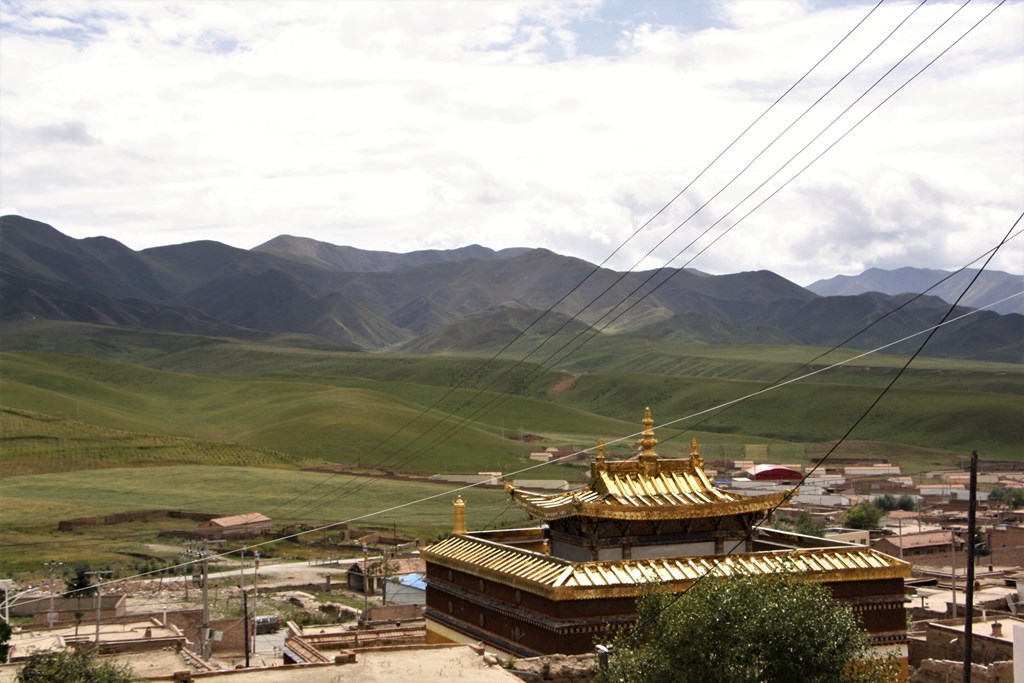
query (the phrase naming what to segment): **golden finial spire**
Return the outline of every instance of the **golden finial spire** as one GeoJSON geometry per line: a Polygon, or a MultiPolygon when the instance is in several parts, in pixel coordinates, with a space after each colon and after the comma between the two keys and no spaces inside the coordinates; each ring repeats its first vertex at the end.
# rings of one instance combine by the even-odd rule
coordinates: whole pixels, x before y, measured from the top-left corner
{"type": "Polygon", "coordinates": [[[657,457],[657,453],[653,449],[658,442],[653,431],[654,420],[651,416],[651,411],[648,406],[645,410],[645,416],[643,421],[644,429],[641,439],[636,443],[642,448],[640,457],[643,458],[657,457]]]}
{"type": "Polygon", "coordinates": [[[595,456],[594,460],[591,464],[591,476],[595,478],[599,476],[599,473],[605,471],[607,468],[605,457],[605,441],[601,438],[598,442],[597,452],[595,456]]]}
{"type": "Polygon", "coordinates": [[[465,504],[460,494],[453,503],[454,509],[454,519],[453,534],[467,534],[465,504]]]}

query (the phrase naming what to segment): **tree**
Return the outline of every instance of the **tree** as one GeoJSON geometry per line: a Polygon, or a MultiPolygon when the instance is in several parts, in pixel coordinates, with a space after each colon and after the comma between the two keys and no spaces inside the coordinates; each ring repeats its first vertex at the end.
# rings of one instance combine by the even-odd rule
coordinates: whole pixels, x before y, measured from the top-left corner
{"type": "Polygon", "coordinates": [[[882,510],[876,507],[871,502],[865,501],[852,507],[845,512],[842,519],[844,526],[851,528],[867,530],[877,528],[883,514],[882,510]]]}
{"type": "Polygon", "coordinates": [[[795,531],[801,534],[820,537],[824,537],[825,531],[825,526],[821,523],[815,520],[807,511],[802,511],[795,525],[795,531]]]}
{"type": "Polygon", "coordinates": [[[89,574],[91,568],[88,563],[80,563],[74,567],[72,577],[67,581],[66,590],[63,596],[68,597],[82,597],[91,596],[96,593],[96,589],[92,584],[89,574]]]}
{"type": "Polygon", "coordinates": [[[996,501],[1006,506],[1011,509],[1017,509],[1024,508],[1024,489],[1011,488],[1003,486],[998,486],[990,492],[989,499],[996,501]]]}
{"type": "Polygon", "coordinates": [[[905,511],[913,511],[917,510],[917,504],[913,497],[910,494],[904,493],[899,498],[897,502],[897,509],[905,511]]]}
{"type": "Polygon", "coordinates": [[[898,503],[895,497],[890,494],[884,494],[874,500],[873,504],[882,511],[887,512],[897,509],[898,503]]]}
{"type": "Polygon", "coordinates": [[[9,641],[12,633],[12,629],[6,620],[0,619],[0,664],[7,663],[10,647],[9,641]]]}
{"type": "Polygon", "coordinates": [[[787,575],[739,576],[724,578],[705,578],[680,597],[656,589],[638,599],[638,619],[635,628],[619,632],[612,640],[612,654],[608,667],[598,674],[599,683],[788,683],[795,680],[810,683],[862,683],[892,681],[899,668],[895,660],[868,655],[869,637],[858,626],[851,608],[834,603],[828,588],[787,575]]]}
{"type": "Polygon", "coordinates": [[[19,683],[131,683],[136,680],[128,666],[98,661],[90,652],[73,650],[37,652],[31,655],[18,673],[15,680],[19,683]]]}

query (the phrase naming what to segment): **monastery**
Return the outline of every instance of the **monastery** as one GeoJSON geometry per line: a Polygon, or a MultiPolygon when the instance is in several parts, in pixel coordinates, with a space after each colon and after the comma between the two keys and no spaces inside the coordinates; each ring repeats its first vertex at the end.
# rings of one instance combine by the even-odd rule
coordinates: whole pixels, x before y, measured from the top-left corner
{"type": "Polygon", "coordinates": [[[696,438],[687,459],[662,459],[655,451],[654,422],[647,408],[638,456],[624,461],[606,461],[602,442],[591,465],[589,484],[581,488],[544,496],[505,484],[510,498],[541,524],[534,528],[473,532],[466,530],[464,503],[457,499],[454,534],[422,550],[426,563],[426,617],[428,642],[481,642],[494,649],[523,658],[543,654],[592,652],[612,628],[635,622],[637,597],[653,582],[672,592],[683,592],[703,575],[726,576],[738,571],[760,574],[791,572],[828,586],[836,600],[852,607],[877,648],[897,651],[906,663],[906,624],[904,579],[910,576],[910,564],[866,547],[759,527],[793,491],[751,497],[717,488],[706,475],[696,438]]]}

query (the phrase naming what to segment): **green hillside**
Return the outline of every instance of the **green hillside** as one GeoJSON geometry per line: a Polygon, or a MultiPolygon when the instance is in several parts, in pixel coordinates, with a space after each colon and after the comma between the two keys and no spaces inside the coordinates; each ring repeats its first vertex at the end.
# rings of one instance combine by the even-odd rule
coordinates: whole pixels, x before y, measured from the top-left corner
{"type": "MultiPolygon", "coordinates": [[[[691,435],[699,438],[706,461],[748,458],[748,444],[775,462],[810,462],[829,450],[888,384],[904,359],[875,354],[766,392],[772,382],[805,375],[853,355],[843,352],[819,360],[820,349],[795,346],[725,346],[645,340],[625,335],[600,336],[563,359],[555,347],[525,361],[489,361],[490,355],[366,353],[344,351],[297,334],[255,342],[24,319],[0,325],[0,464],[0,513],[7,539],[0,551],[0,571],[28,570],[69,551],[97,563],[140,554],[170,522],[55,532],[60,519],[162,508],[229,514],[258,510],[278,521],[317,524],[391,510],[360,523],[360,527],[397,529],[406,537],[428,537],[448,529],[453,486],[299,470],[304,467],[350,463],[377,475],[396,469],[457,473],[500,470],[513,478],[580,479],[584,470],[578,465],[537,465],[528,452],[551,445],[591,446],[605,438],[612,458],[631,454],[645,405],[653,408],[662,455],[686,453],[691,435]],[[392,511],[390,507],[429,496],[432,502],[392,511]],[[540,442],[518,440],[524,434],[538,435],[540,442]]],[[[1024,436],[1024,371],[1019,365],[927,359],[918,361],[854,431],[836,456],[886,456],[912,474],[954,465],[975,448],[987,459],[1019,460],[1024,436]]],[[[465,491],[478,527],[522,522],[500,491],[465,491]]]]}
{"type": "MultiPolygon", "coordinates": [[[[473,472],[522,459],[523,445],[508,438],[521,430],[586,445],[635,433],[644,406],[651,406],[658,424],[694,431],[711,453],[717,443],[822,442],[839,438],[893,378],[903,358],[876,354],[764,393],[720,412],[710,410],[763,390],[774,381],[808,374],[850,354],[814,360],[821,350],[805,347],[729,346],[661,343],[612,336],[586,346],[557,372],[532,363],[488,362],[481,356],[368,354],[311,348],[304,339],[280,339],[277,344],[208,340],[172,334],[141,333],[44,322],[37,329],[27,323],[0,329],[5,348],[43,348],[0,354],[0,390],[6,405],[111,428],[232,443],[275,450],[297,458],[378,463],[424,470],[473,472]]],[[[920,358],[849,438],[960,452],[976,448],[992,457],[1015,458],[1024,433],[1018,417],[1024,411],[1020,365],[920,358]]],[[[667,441],[672,435],[662,427],[658,436],[667,441]]]]}

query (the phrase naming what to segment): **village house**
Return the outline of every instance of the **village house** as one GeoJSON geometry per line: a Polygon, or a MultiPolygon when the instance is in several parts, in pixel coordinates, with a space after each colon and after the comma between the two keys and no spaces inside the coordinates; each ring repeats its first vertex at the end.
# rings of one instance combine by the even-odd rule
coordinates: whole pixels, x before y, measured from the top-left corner
{"type": "Polygon", "coordinates": [[[215,518],[202,523],[197,528],[197,533],[207,538],[215,539],[241,538],[254,536],[271,531],[271,519],[258,512],[252,512],[243,514],[225,517],[215,518]]]}
{"type": "Polygon", "coordinates": [[[750,480],[757,481],[794,482],[795,483],[801,481],[803,475],[799,469],[788,466],[768,464],[757,464],[745,470],[750,480]]]}
{"type": "Polygon", "coordinates": [[[953,552],[953,543],[957,552],[963,552],[963,542],[948,530],[929,531],[906,533],[900,535],[884,536],[871,544],[874,549],[887,554],[905,559],[914,563],[939,564],[943,563],[943,555],[948,565],[953,552]]]}
{"type": "Polygon", "coordinates": [[[422,575],[425,570],[424,561],[419,558],[388,558],[384,560],[378,557],[353,563],[346,574],[347,585],[350,590],[370,594],[386,591],[386,582],[393,578],[414,574],[422,575]]]}

